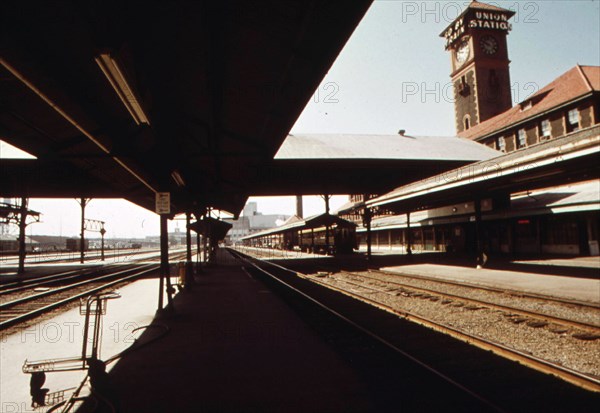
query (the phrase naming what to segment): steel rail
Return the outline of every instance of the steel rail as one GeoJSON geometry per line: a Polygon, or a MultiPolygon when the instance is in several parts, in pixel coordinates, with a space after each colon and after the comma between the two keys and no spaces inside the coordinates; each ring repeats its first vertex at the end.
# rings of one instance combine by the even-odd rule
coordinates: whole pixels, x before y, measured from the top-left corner
{"type": "Polygon", "coordinates": [[[12,318],[4,321],[0,323],[0,331],[10,326],[37,316],[53,309],[57,308],[77,299],[84,297],[112,286],[146,274],[153,271],[155,271],[160,267],[157,265],[153,265],[152,268],[145,269],[140,272],[112,281],[66,298],[12,318]]]}
{"type": "Polygon", "coordinates": [[[531,355],[509,347],[459,330],[407,311],[400,311],[386,305],[343,289],[329,285],[317,279],[268,261],[251,258],[282,269],[314,282],[322,286],[336,291],[374,306],[382,310],[450,336],[498,355],[517,362],[541,372],[552,375],[561,379],[590,391],[600,392],[600,380],[592,376],[531,355]]]}
{"type": "MultiPolygon", "coordinates": [[[[421,367],[462,391],[478,400],[495,411],[501,412],[505,411],[482,396],[478,394],[439,371],[396,346],[394,344],[378,335],[364,326],[358,324],[342,314],[316,299],[294,287],[287,283],[268,271],[247,259],[241,254],[236,252],[238,256],[244,261],[284,286],[294,291],[333,315],[387,347],[407,358],[421,367]]],[[[299,274],[296,272],[276,264],[271,263],[267,261],[261,260],[284,270],[299,274]]]]}
{"type": "MultiPolygon", "coordinates": [[[[159,257],[159,255],[153,255],[143,258],[135,258],[130,261],[116,264],[107,264],[89,269],[81,269],[69,271],[62,273],[27,279],[21,281],[11,282],[4,285],[0,285],[0,296],[8,294],[22,291],[37,287],[75,278],[89,276],[93,275],[93,271],[100,271],[110,266],[119,267],[131,265],[136,262],[143,261],[159,257]],[[5,285],[11,286],[15,285],[18,287],[4,289],[5,285]],[[90,273],[86,273],[86,271],[90,271],[90,273]],[[74,273],[74,275],[68,275],[74,273]]],[[[177,252],[173,254],[173,259],[179,259],[184,253],[177,252]]]]}
{"type": "MultiPolygon", "coordinates": [[[[46,291],[24,297],[11,301],[0,304],[0,310],[4,311],[17,305],[32,301],[78,287],[107,279],[113,278],[128,272],[140,270],[138,268],[130,268],[98,277],[82,281],[46,291]]],[[[145,267],[152,266],[152,264],[146,264],[145,267]]]]}
{"type": "MultiPolygon", "coordinates": [[[[128,255],[148,254],[160,250],[154,249],[147,251],[139,251],[135,249],[130,248],[128,249],[121,249],[117,251],[113,250],[110,250],[105,253],[105,258],[118,257],[128,255]]],[[[70,258],[61,257],[60,254],[66,254],[66,252],[62,252],[57,254],[53,257],[46,255],[44,259],[39,261],[29,262],[29,265],[33,265],[49,263],[55,263],[79,261],[80,257],[79,256],[70,258]]],[[[86,260],[97,260],[101,258],[101,253],[95,250],[87,251],[88,255],[84,256],[86,260]],[[94,255],[89,253],[94,252],[94,255]]],[[[39,258],[39,256],[32,254],[27,255],[32,259],[39,258]]]]}
{"type": "MultiPolygon", "coordinates": [[[[384,280],[356,273],[344,271],[340,271],[342,274],[345,273],[353,276],[393,285],[400,286],[404,288],[448,298],[465,301],[496,309],[507,312],[515,313],[519,315],[540,319],[547,321],[591,331],[600,335],[600,326],[593,324],[578,321],[550,315],[548,314],[532,311],[504,305],[469,297],[443,292],[425,287],[419,287],[394,281],[384,280]]],[[[346,280],[340,280],[361,287],[368,288],[381,293],[391,294],[390,292],[376,289],[372,287],[350,282],[346,280]]]]}
{"type": "Polygon", "coordinates": [[[19,290],[19,288],[15,288],[11,291],[11,287],[16,286],[25,286],[27,285],[45,281],[53,281],[58,278],[65,277],[62,279],[67,279],[73,274],[77,274],[81,270],[71,270],[64,272],[51,274],[46,276],[25,279],[17,281],[12,282],[8,282],[4,284],[0,284],[0,295],[19,290]]]}
{"type": "Polygon", "coordinates": [[[596,392],[600,392],[600,380],[592,376],[548,361],[495,342],[463,332],[450,326],[443,324],[407,311],[400,311],[391,307],[355,293],[329,285],[312,277],[305,277],[316,283],[377,307],[383,310],[391,313],[424,326],[451,336],[514,361],[518,362],[542,372],[553,375],[578,386],[596,392]]]}

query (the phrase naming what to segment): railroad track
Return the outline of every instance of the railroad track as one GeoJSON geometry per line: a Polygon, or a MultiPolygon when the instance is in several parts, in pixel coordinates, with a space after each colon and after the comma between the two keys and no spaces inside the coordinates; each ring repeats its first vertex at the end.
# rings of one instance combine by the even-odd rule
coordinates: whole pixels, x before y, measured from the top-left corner
{"type": "MultiPolygon", "coordinates": [[[[105,254],[105,259],[132,257],[138,255],[155,254],[137,259],[127,260],[130,262],[152,259],[160,256],[160,250],[136,250],[132,249],[126,250],[120,250],[116,252],[112,250],[105,254]]],[[[58,256],[54,257],[50,256],[40,260],[36,255],[28,255],[31,261],[26,261],[26,265],[52,264],[63,263],[72,263],[74,262],[79,263],[80,257],[79,255],[75,256],[68,255],[68,257],[58,256]]],[[[85,256],[86,263],[97,262],[100,260],[101,256],[98,252],[91,255],[89,254],[85,256]]],[[[0,259],[0,264],[4,264],[8,265],[9,260],[3,259],[5,260],[0,259]]],[[[9,263],[12,265],[16,265],[16,261],[9,263]]],[[[195,252],[195,248],[193,248],[193,253],[195,252]]],[[[0,282],[0,286],[4,283],[0,282]]]]}
{"type": "MultiPolygon", "coordinates": [[[[394,308],[355,291],[337,287],[325,282],[314,276],[309,276],[284,267],[275,263],[246,256],[246,259],[250,258],[255,261],[269,265],[291,273],[320,285],[371,305],[387,312],[445,334],[483,349],[551,375],[591,391],[600,392],[600,380],[595,377],[532,355],[527,353],[458,329],[451,326],[414,313],[394,308]]],[[[380,293],[380,289],[368,287],[373,291],[380,293]]],[[[595,325],[589,328],[597,329],[595,325]]],[[[361,283],[360,287],[365,288],[361,283]]],[[[512,309],[509,311],[517,311],[512,309]]]]}
{"type": "MultiPolygon", "coordinates": [[[[98,271],[92,272],[79,270],[75,273],[71,272],[56,274],[36,279],[25,280],[22,282],[29,281],[24,285],[5,289],[1,292],[8,297],[11,293],[15,298],[9,301],[5,301],[0,304],[0,330],[33,318],[83,297],[87,296],[120,283],[129,281],[143,276],[159,268],[159,264],[146,264],[117,270],[113,267],[109,274],[96,275],[98,271]],[[46,286],[60,283],[64,283],[66,280],[67,284],[52,288],[46,286]],[[21,296],[25,292],[31,292],[31,294],[21,296]]],[[[169,259],[178,260],[185,257],[185,253],[175,253],[169,259]]]]}
{"type": "MultiPolygon", "coordinates": [[[[80,258],[79,252],[63,252],[61,253],[40,255],[32,254],[28,254],[27,257],[30,261],[26,261],[26,265],[36,264],[59,263],[79,262],[80,258]]],[[[155,252],[159,252],[159,250],[144,250],[124,249],[119,251],[109,250],[104,254],[106,259],[117,257],[117,258],[142,254],[149,254],[155,252]]],[[[101,254],[94,249],[93,252],[87,251],[84,259],[88,262],[97,261],[101,259],[101,254]]],[[[16,264],[17,257],[3,257],[0,262],[16,264]]]]}
{"type": "Polygon", "coordinates": [[[61,287],[40,292],[0,304],[0,330],[19,323],[33,318],[78,299],[92,294],[120,283],[140,277],[158,269],[158,265],[152,264],[136,268],[119,271],[91,279],[70,284],[61,287]]]}
{"type": "MultiPolygon", "coordinates": [[[[459,295],[446,292],[433,288],[428,288],[421,286],[417,286],[407,283],[382,279],[378,277],[369,276],[361,273],[341,271],[337,274],[347,274],[355,278],[373,281],[396,287],[392,289],[382,289],[360,283],[356,283],[344,279],[343,282],[359,287],[369,289],[376,292],[395,296],[399,293],[409,296],[414,296],[417,294],[428,294],[425,298],[432,297],[436,297],[453,301],[457,300],[466,304],[486,307],[502,311],[510,315],[515,316],[530,317],[536,320],[543,321],[549,323],[556,323],[566,327],[572,327],[589,332],[592,334],[600,336],[600,324],[580,321],[537,311],[528,310],[515,306],[510,306],[487,300],[483,300],[471,297],[467,295],[459,295]]],[[[527,298],[533,298],[544,301],[549,301],[561,304],[576,305],[598,311],[598,307],[590,304],[555,298],[548,298],[541,296],[530,296],[527,298]]],[[[467,286],[457,283],[439,281],[439,285],[451,285],[474,290],[484,290],[487,292],[493,292],[505,295],[506,291],[484,287],[480,288],[472,285],[467,286]]],[[[370,272],[385,275],[389,275],[389,273],[370,270],[370,272]]],[[[438,280],[430,278],[426,281],[433,282],[437,282],[438,280]]],[[[527,295],[519,294],[519,298],[527,295]]]]}
{"type": "Polygon", "coordinates": [[[0,285],[0,295],[4,295],[22,290],[24,287],[39,283],[47,282],[48,283],[65,278],[66,279],[74,275],[80,275],[82,271],[80,270],[71,270],[69,271],[61,272],[40,277],[24,279],[23,280],[7,282],[0,285]]]}
{"type": "MultiPolygon", "coordinates": [[[[281,286],[286,290],[298,295],[307,302],[314,304],[350,329],[350,338],[342,336],[341,341],[345,343],[352,342],[358,342],[359,353],[363,353],[367,347],[371,351],[375,351],[372,344],[364,342],[361,336],[374,341],[413,364],[423,371],[434,376],[464,395],[476,403],[477,407],[470,407],[468,411],[484,411],[505,412],[492,401],[456,381],[437,369],[413,356],[379,335],[373,330],[352,320],[352,318],[345,315],[343,310],[336,306],[331,306],[290,283],[275,273],[279,270],[297,275],[296,272],[265,260],[255,258],[230,249],[229,251],[249,268],[256,269],[281,286]],[[274,270],[266,270],[262,264],[267,264],[273,266],[274,270]]],[[[327,342],[335,342],[335,332],[331,333],[329,323],[324,326],[327,330],[327,342]]],[[[409,371],[402,370],[402,374],[412,375],[409,371]]],[[[316,315],[319,320],[323,320],[323,315],[316,315]]],[[[352,362],[362,363],[352,357],[352,362]]],[[[426,380],[428,386],[431,385],[430,378],[426,380]]],[[[389,364],[389,360],[385,359],[384,363],[389,364]]],[[[388,404],[385,408],[387,409],[392,405],[388,404]]]]}
{"type": "MultiPolygon", "coordinates": [[[[298,274],[325,287],[333,289],[339,292],[368,303],[388,312],[395,314],[406,319],[472,344],[499,355],[518,362],[538,370],[555,376],[591,391],[600,392],[600,380],[595,377],[563,366],[504,345],[466,332],[448,325],[414,313],[397,309],[361,294],[333,286],[318,279],[302,274],[298,274]]],[[[571,323],[578,325],[582,328],[598,331],[596,326],[576,323],[569,320],[559,319],[566,324],[571,323]]],[[[469,300],[472,302],[487,306],[492,306],[481,301],[469,300]]],[[[370,287],[365,287],[377,292],[383,291],[370,287]]],[[[431,294],[441,294],[430,290],[431,294]]],[[[469,301],[465,297],[460,300],[469,301]]],[[[518,311],[511,308],[510,311],[518,311]]],[[[359,286],[365,288],[364,284],[359,286]]]]}
{"type": "MultiPolygon", "coordinates": [[[[89,269],[78,269],[40,277],[32,278],[9,282],[0,285],[0,297],[5,295],[18,293],[25,291],[30,291],[34,289],[65,282],[63,281],[82,279],[100,274],[108,268],[112,271],[119,269],[126,268],[137,262],[158,259],[159,255],[137,259],[133,259],[127,263],[115,265],[111,264],[99,266],[89,269]]],[[[171,255],[170,260],[179,260],[186,257],[185,253],[178,252],[171,255]]]]}

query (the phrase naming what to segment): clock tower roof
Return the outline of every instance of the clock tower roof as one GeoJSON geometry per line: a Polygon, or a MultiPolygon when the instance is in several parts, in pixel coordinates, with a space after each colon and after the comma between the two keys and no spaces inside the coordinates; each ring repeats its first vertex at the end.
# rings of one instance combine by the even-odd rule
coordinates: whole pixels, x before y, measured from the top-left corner
{"type": "Polygon", "coordinates": [[[467,9],[475,9],[493,11],[497,11],[505,13],[511,13],[512,16],[516,12],[506,9],[493,5],[484,3],[474,0],[468,5],[467,9]]]}

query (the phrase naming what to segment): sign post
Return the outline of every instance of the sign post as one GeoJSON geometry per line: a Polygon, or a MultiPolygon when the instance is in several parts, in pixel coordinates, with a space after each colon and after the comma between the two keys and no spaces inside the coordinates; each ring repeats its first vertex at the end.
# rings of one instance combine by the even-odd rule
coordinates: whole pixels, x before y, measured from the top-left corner
{"type": "Polygon", "coordinates": [[[157,192],[155,195],[155,212],[160,215],[166,214],[166,215],[170,214],[170,192],[157,192]]]}
{"type": "MultiPolygon", "coordinates": [[[[160,313],[163,309],[164,299],[163,301],[165,278],[166,276],[168,285],[170,288],[168,249],[168,216],[171,212],[170,203],[170,192],[157,192],[155,195],[155,212],[160,215],[160,252],[161,260],[159,286],[159,297],[158,310],[160,313]]],[[[168,304],[171,304],[171,299],[170,292],[168,292],[168,304]]]]}

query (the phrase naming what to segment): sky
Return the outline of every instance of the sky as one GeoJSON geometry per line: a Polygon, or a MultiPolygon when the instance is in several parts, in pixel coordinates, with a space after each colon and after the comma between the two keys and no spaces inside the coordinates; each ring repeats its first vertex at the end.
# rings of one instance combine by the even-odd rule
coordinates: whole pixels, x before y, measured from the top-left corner
{"type": "MultiPolygon", "coordinates": [[[[450,55],[444,49],[444,39],[438,36],[467,5],[469,1],[418,1],[376,0],[364,17],[293,127],[290,133],[338,133],[395,134],[400,128],[413,135],[454,136],[452,92],[450,88],[450,55]]],[[[577,64],[600,65],[600,0],[546,1],[513,1],[486,2],[518,12],[512,19],[513,28],[508,37],[512,91],[514,104],[520,102],[577,64]]],[[[159,217],[153,213],[122,200],[106,200],[94,199],[86,210],[86,217],[106,221],[107,237],[140,237],[159,234],[159,217]]],[[[50,234],[74,236],[79,233],[80,208],[76,200],[50,200],[32,199],[29,207],[43,213],[42,222],[28,227],[28,234],[50,234]]],[[[259,213],[292,215],[295,211],[295,197],[253,197],[249,201],[257,201],[259,213]]],[[[304,197],[305,216],[324,212],[324,201],[318,197],[304,197]]],[[[347,196],[335,196],[330,203],[332,211],[347,201],[347,196]]],[[[177,226],[184,228],[183,220],[170,223],[171,230],[177,226]]],[[[6,147],[0,147],[0,157],[7,152],[6,147]]]]}

